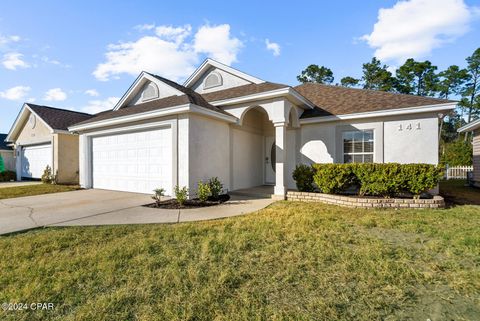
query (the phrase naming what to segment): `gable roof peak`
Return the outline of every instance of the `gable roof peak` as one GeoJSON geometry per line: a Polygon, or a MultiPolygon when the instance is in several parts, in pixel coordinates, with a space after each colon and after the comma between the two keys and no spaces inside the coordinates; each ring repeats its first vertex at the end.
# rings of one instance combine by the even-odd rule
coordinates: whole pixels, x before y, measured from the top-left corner
{"type": "Polygon", "coordinates": [[[206,58],[203,62],[192,74],[184,83],[183,86],[190,87],[206,72],[212,67],[219,69],[236,76],[245,80],[251,83],[258,84],[266,82],[259,78],[252,76],[232,67],[210,58],[206,58]]]}

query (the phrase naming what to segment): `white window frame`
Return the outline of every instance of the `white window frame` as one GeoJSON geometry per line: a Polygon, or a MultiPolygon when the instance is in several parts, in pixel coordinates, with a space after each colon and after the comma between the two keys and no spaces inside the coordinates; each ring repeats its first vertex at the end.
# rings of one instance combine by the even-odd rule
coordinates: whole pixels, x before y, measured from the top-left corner
{"type": "MultiPolygon", "coordinates": [[[[372,163],[376,162],[375,161],[375,140],[376,134],[375,136],[375,131],[372,127],[372,129],[367,129],[347,130],[342,132],[341,139],[342,145],[341,143],[342,153],[342,163],[346,163],[345,160],[345,156],[348,155],[353,157],[353,160],[355,155],[372,155],[372,163]],[[345,149],[344,145],[345,141],[345,136],[347,133],[351,133],[362,132],[362,133],[366,132],[368,131],[372,132],[373,148],[372,152],[355,152],[345,153],[345,149]]],[[[366,141],[362,141],[363,144],[366,141]]],[[[355,163],[354,161],[351,163],[355,163]]],[[[364,163],[366,162],[361,162],[364,163]]]]}

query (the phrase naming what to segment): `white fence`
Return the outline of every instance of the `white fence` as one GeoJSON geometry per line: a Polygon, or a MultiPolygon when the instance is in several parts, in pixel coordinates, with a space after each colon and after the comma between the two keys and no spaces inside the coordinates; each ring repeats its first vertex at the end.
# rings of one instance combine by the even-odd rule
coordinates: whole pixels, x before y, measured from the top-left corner
{"type": "Polygon", "coordinates": [[[446,169],[445,177],[447,180],[450,179],[467,179],[467,172],[473,171],[473,166],[459,166],[451,167],[447,166],[446,169]]]}

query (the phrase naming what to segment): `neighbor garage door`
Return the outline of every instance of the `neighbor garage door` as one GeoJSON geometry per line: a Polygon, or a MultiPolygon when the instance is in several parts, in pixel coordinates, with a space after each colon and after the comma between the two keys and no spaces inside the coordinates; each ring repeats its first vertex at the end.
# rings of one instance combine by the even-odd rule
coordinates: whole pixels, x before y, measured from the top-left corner
{"type": "Polygon", "coordinates": [[[21,176],[24,178],[29,178],[40,179],[43,174],[46,167],[49,166],[52,168],[52,148],[51,144],[45,144],[41,145],[37,145],[33,146],[23,147],[22,151],[21,162],[21,176]]]}
{"type": "Polygon", "coordinates": [[[151,194],[155,188],[164,188],[167,195],[171,195],[172,187],[172,132],[171,127],[153,130],[111,135],[92,138],[92,176],[94,188],[151,194]]]}

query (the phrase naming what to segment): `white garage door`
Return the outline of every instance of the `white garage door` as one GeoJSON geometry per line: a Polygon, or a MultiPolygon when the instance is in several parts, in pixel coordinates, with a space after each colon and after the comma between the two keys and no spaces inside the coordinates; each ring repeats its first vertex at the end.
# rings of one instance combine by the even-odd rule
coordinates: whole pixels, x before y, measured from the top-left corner
{"type": "Polygon", "coordinates": [[[167,195],[171,195],[172,189],[172,134],[171,127],[153,130],[112,135],[92,138],[92,175],[94,188],[151,194],[155,188],[164,188],[167,195]]]}
{"type": "Polygon", "coordinates": [[[52,148],[51,144],[44,144],[42,145],[30,146],[22,148],[21,167],[21,176],[25,178],[31,178],[40,179],[43,174],[46,167],[49,166],[52,168],[52,148]]]}

